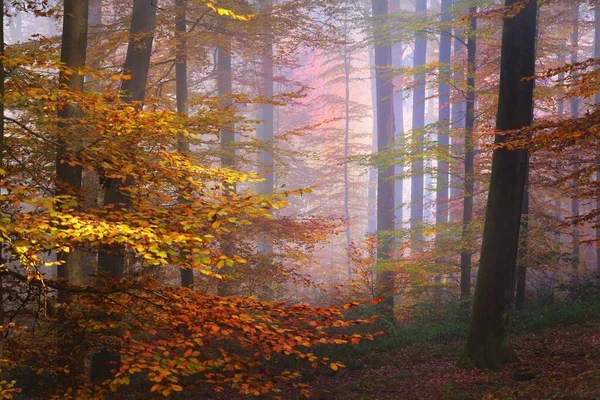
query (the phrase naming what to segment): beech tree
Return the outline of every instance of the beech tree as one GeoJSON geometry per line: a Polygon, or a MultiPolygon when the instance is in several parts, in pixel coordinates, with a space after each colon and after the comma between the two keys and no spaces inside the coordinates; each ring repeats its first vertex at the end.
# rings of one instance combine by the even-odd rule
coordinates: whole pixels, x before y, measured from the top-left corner
{"type": "MultiPolygon", "coordinates": [[[[492,172],[487,204],[482,246],[479,268],[473,301],[472,317],[464,356],[466,362],[481,368],[499,369],[506,362],[514,361],[516,354],[509,339],[508,326],[513,298],[522,204],[525,182],[527,173],[528,153],[526,149],[510,149],[502,146],[518,133],[513,132],[531,124],[533,117],[533,90],[534,82],[531,78],[535,73],[535,49],[537,18],[537,0],[531,0],[513,16],[505,19],[503,25],[499,96],[496,126],[499,131],[494,142],[501,147],[493,151],[492,172]]],[[[505,0],[507,8],[518,4],[519,0],[505,0]]]]}

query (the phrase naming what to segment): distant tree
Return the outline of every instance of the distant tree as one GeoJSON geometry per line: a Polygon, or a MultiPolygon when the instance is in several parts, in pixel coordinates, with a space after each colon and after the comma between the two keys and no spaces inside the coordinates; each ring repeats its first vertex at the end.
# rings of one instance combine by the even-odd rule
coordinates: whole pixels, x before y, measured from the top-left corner
{"type": "Polygon", "coordinates": [[[470,22],[467,46],[467,87],[465,120],[464,141],[465,152],[464,165],[464,192],[463,205],[462,238],[463,247],[461,250],[461,277],[460,281],[461,295],[462,300],[470,297],[471,287],[471,275],[472,251],[469,247],[471,243],[471,236],[470,232],[472,228],[475,173],[474,163],[475,157],[475,146],[473,132],[475,121],[475,109],[476,93],[475,88],[477,39],[476,35],[477,21],[475,15],[477,11],[477,7],[473,7],[469,8],[470,22]]]}
{"type": "MultiPolygon", "coordinates": [[[[508,327],[514,291],[517,255],[523,195],[527,172],[528,152],[524,149],[509,149],[504,146],[514,134],[496,134],[495,144],[502,146],[493,151],[491,179],[487,205],[479,270],[473,300],[472,317],[463,361],[479,368],[497,369],[516,358],[516,353],[509,340],[508,327]]],[[[502,39],[500,85],[496,126],[499,131],[512,131],[531,125],[533,117],[533,80],[524,78],[533,77],[535,72],[535,51],[537,16],[537,0],[530,1],[512,17],[504,19],[502,39]]],[[[505,5],[509,7],[515,6],[520,0],[506,0],[505,5]]]]}
{"type": "MultiPolygon", "coordinates": [[[[424,209],[423,205],[424,201],[424,162],[423,157],[424,145],[425,105],[426,78],[424,72],[419,69],[424,67],[426,63],[427,45],[427,37],[425,31],[418,31],[415,37],[415,41],[413,57],[413,66],[416,71],[414,78],[415,84],[413,95],[413,106],[412,129],[411,145],[413,153],[413,157],[411,165],[411,211],[410,216],[413,246],[413,249],[420,253],[423,249],[423,223],[424,209]]],[[[415,12],[421,14],[427,11],[427,0],[415,0],[415,12]]]]}
{"type": "MultiPolygon", "coordinates": [[[[385,18],[388,14],[388,0],[372,0],[372,13],[374,21],[374,28],[376,81],[378,152],[381,153],[393,147],[394,139],[393,83],[389,76],[389,70],[392,65],[392,57],[391,46],[389,42],[389,33],[385,27],[385,18]]],[[[394,230],[394,185],[393,178],[394,170],[393,166],[379,168],[377,183],[377,226],[378,238],[377,259],[378,263],[377,280],[379,295],[385,298],[383,307],[388,316],[393,316],[393,301],[394,273],[388,269],[387,260],[391,258],[392,242],[385,234],[394,230]]]]}

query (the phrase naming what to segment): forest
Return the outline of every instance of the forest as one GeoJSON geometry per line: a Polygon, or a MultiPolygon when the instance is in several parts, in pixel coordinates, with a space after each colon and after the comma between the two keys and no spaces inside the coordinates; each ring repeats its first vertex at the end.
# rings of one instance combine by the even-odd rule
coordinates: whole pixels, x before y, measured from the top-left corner
{"type": "Polygon", "coordinates": [[[345,399],[600,399],[600,0],[4,0],[0,51],[0,399],[345,399]]]}

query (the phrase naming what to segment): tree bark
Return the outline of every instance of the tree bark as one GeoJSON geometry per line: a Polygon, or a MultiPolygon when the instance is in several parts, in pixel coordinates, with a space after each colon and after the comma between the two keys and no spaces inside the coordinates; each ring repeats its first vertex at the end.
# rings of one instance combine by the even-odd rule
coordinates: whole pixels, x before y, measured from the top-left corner
{"type": "MultiPolygon", "coordinates": [[[[394,124],[393,85],[392,81],[387,75],[392,63],[392,51],[388,40],[389,33],[382,18],[388,15],[388,0],[372,0],[372,13],[374,20],[374,27],[376,80],[378,152],[390,151],[394,144],[394,124]]],[[[385,298],[382,305],[383,312],[389,319],[393,321],[393,303],[394,273],[388,269],[387,261],[392,257],[392,240],[384,234],[394,229],[394,185],[393,180],[394,166],[382,167],[378,170],[377,185],[377,228],[378,236],[377,259],[377,286],[378,296],[385,298]]]]}
{"type": "MultiPolygon", "coordinates": [[[[455,90],[452,97],[451,118],[451,127],[454,132],[464,129],[465,125],[465,110],[466,106],[465,99],[459,90],[455,90]]],[[[464,184],[457,170],[465,168],[459,163],[450,175],[450,201],[459,199],[463,197],[462,188],[464,184]]],[[[465,43],[461,40],[464,36],[464,30],[457,27],[454,31],[454,38],[453,42],[454,48],[452,64],[461,63],[465,52],[465,43]]],[[[452,157],[458,159],[462,154],[462,144],[458,135],[454,134],[451,141],[450,149],[452,157]]],[[[459,207],[455,205],[449,212],[449,222],[456,222],[460,215],[459,207]]],[[[464,72],[461,68],[455,68],[452,79],[456,83],[464,80],[464,72]]],[[[457,4],[462,0],[454,0],[453,4],[457,4]]]]}
{"type": "MultiPolygon", "coordinates": [[[[233,90],[232,63],[232,43],[230,33],[224,31],[222,40],[217,52],[217,78],[218,94],[220,97],[220,108],[226,109],[232,106],[231,95],[233,90]]],[[[235,142],[235,136],[234,127],[232,123],[227,122],[220,130],[221,139],[221,166],[224,168],[235,168],[235,151],[233,146],[235,142]]],[[[221,280],[218,284],[218,294],[222,296],[234,295],[233,286],[231,280],[221,280]]],[[[231,251],[231,240],[226,234],[223,238],[222,248],[224,252],[231,251]]],[[[222,273],[230,278],[234,268],[224,267],[222,273]]],[[[234,193],[236,189],[235,185],[228,185],[227,190],[234,193]]]]}
{"type": "MultiPolygon", "coordinates": [[[[422,155],[424,148],[424,133],[423,128],[425,124],[425,82],[426,78],[424,73],[416,73],[414,78],[416,82],[413,94],[412,145],[414,156],[411,165],[411,228],[412,249],[418,253],[423,250],[424,182],[424,163],[422,155]]],[[[425,32],[421,31],[416,34],[413,60],[414,60],[413,68],[421,68],[426,62],[427,40],[425,32]]],[[[415,13],[421,13],[427,12],[427,0],[415,0],[415,13]]]]}
{"type": "MultiPolygon", "coordinates": [[[[82,184],[82,168],[78,165],[73,166],[68,163],[79,149],[80,145],[78,141],[77,132],[69,133],[72,128],[69,127],[68,119],[81,117],[81,111],[76,105],[68,104],[59,111],[60,123],[62,130],[72,137],[59,137],[58,142],[56,161],[56,195],[80,197],[82,184]]],[[[61,62],[65,67],[75,71],[80,68],[85,66],[86,59],[88,24],[88,0],[65,0],[64,7],[63,29],[61,49],[61,62]]],[[[57,252],[57,261],[61,263],[57,268],[59,278],[67,280],[73,283],[83,283],[83,273],[80,249],[73,249],[69,252],[57,252]]],[[[84,75],[77,73],[70,74],[62,72],[59,79],[60,84],[76,91],[83,91],[84,75]]],[[[58,292],[59,302],[68,301],[67,293],[62,291],[58,292]]],[[[64,203],[60,202],[57,207],[62,208],[64,203]]]]}
{"type": "MultiPolygon", "coordinates": [[[[187,13],[187,7],[186,0],[175,0],[176,12],[176,20],[175,24],[176,36],[176,59],[175,63],[176,79],[176,94],[177,112],[185,119],[188,115],[188,89],[187,66],[187,25],[186,21],[187,13]]],[[[181,286],[186,287],[193,287],[194,281],[194,277],[193,270],[189,268],[180,268],[180,276],[181,286]]],[[[178,140],[178,151],[183,154],[187,154],[190,149],[189,141],[185,135],[179,133],[178,140]]],[[[179,202],[186,202],[181,197],[179,202]]]]}
{"type": "Polygon", "coordinates": [[[476,95],[475,88],[477,37],[475,31],[477,27],[477,23],[476,18],[472,16],[477,12],[477,7],[471,7],[468,14],[471,15],[469,35],[467,45],[467,91],[464,139],[465,152],[464,167],[464,187],[462,232],[461,267],[461,277],[460,281],[461,295],[461,299],[465,300],[470,298],[471,286],[471,275],[472,251],[467,245],[472,239],[470,232],[473,219],[474,169],[475,147],[473,133],[475,118],[475,107],[476,95]]]}
{"type": "MultiPolygon", "coordinates": [[[[579,4],[576,4],[573,9],[572,20],[571,45],[571,64],[574,64],[578,62],[579,30],[579,4]]],[[[573,267],[576,272],[578,268],[580,256],[580,244],[579,246],[580,236],[579,228],[576,223],[573,227],[573,242],[572,246],[573,260],[573,267]]],[[[578,218],[580,213],[580,206],[578,196],[578,183],[574,180],[572,183],[572,187],[574,192],[571,201],[571,210],[572,218],[578,218]]],[[[580,100],[577,96],[570,99],[570,117],[574,119],[579,116],[580,100]]],[[[576,163],[576,168],[579,168],[579,163],[576,163]]]]}
{"type": "MultiPolygon", "coordinates": [[[[123,70],[124,74],[130,75],[131,79],[122,81],[121,94],[124,101],[129,102],[140,102],[144,100],[153,42],[153,32],[155,28],[157,6],[150,1],[146,0],[134,0],[126,57],[123,70]]],[[[122,248],[101,248],[98,257],[98,266],[100,278],[123,278],[124,255],[122,248]]],[[[100,382],[111,377],[111,370],[118,368],[119,356],[113,349],[104,349],[92,356],[91,377],[92,381],[100,382]]],[[[127,208],[130,203],[123,189],[132,184],[130,178],[124,182],[120,179],[106,179],[104,194],[104,206],[112,206],[118,208],[127,208]]]]}
{"type": "MultiPolygon", "coordinates": [[[[507,362],[515,360],[516,354],[509,340],[508,326],[514,291],[517,253],[523,196],[527,172],[528,152],[524,149],[499,148],[493,151],[491,178],[487,205],[479,270],[474,294],[472,316],[463,362],[481,368],[499,369],[507,362]]],[[[500,86],[496,127],[501,131],[515,130],[531,125],[533,117],[533,80],[522,80],[535,74],[535,55],[537,0],[531,0],[515,17],[504,19],[502,40],[500,86]]],[[[500,145],[510,139],[510,135],[497,134],[495,142],[500,145]]],[[[506,6],[511,6],[520,0],[506,0],[506,6]]]]}
{"type": "Polygon", "coordinates": [[[441,0],[441,22],[448,25],[443,25],[440,35],[439,54],[440,71],[439,72],[440,78],[438,90],[439,91],[438,120],[439,126],[437,139],[439,156],[437,169],[436,216],[436,224],[440,230],[448,221],[449,178],[449,162],[448,164],[449,150],[450,108],[450,88],[449,83],[450,79],[451,43],[451,35],[449,24],[451,21],[451,16],[449,10],[453,0],[441,0]]]}
{"type": "MultiPolygon", "coordinates": [[[[274,189],[274,161],[273,157],[274,143],[274,105],[271,103],[266,103],[261,106],[260,115],[262,122],[258,130],[259,138],[263,147],[259,154],[259,171],[264,177],[264,181],[258,183],[258,188],[259,193],[268,194],[272,193],[274,189]]],[[[273,0],[263,0],[261,3],[263,9],[265,20],[265,53],[262,58],[262,95],[267,99],[272,99],[274,94],[274,84],[273,79],[274,69],[273,64],[274,46],[270,24],[270,13],[272,12],[273,0]]],[[[264,234],[259,238],[258,249],[259,253],[271,254],[273,251],[273,241],[271,235],[264,234]]]]}
{"type": "Polygon", "coordinates": [[[518,252],[518,264],[516,290],[515,308],[518,310],[524,309],[526,286],[527,268],[526,260],[528,249],[529,213],[529,165],[528,165],[522,205],[522,209],[520,242],[518,252]]]}
{"type": "MultiPolygon", "coordinates": [[[[600,58],[600,1],[596,0],[594,6],[594,58],[600,58]]],[[[596,231],[595,229],[596,237],[596,275],[597,285],[600,286],[600,213],[596,218],[596,231]]],[[[596,92],[594,98],[594,102],[597,107],[600,106],[600,92],[596,92]]],[[[598,169],[596,172],[596,182],[600,182],[600,161],[598,163],[598,169]]],[[[600,211],[600,198],[596,198],[596,209],[600,211]]],[[[597,160],[600,160],[600,151],[597,154],[597,160]]],[[[599,69],[598,64],[594,68],[599,69]]]]}
{"type": "MultiPolygon", "coordinates": [[[[346,43],[348,40],[348,15],[347,17],[348,2],[343,3],[345,8],[344,25],[344,40],[343,53],[344,75],[344,161],[343,168],[344,190],[344,209],[345,225],[346,247],[346,252],[348,252],[352,242],[351,235],[350,193],[349,168],[348,160],[350,155],[350,99],[351,95],[350,90],[350,73],[351,64],[350,51],[346,43]]],[[[348,253],[347,255],[348,277],[352,278],[352,269],[348,253]]]]}

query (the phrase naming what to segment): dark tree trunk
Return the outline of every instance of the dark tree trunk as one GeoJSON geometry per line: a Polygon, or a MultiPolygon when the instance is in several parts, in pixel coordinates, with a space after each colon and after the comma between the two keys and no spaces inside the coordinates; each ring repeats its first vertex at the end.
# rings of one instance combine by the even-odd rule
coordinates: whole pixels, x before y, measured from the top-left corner
{"type": "MultiPolygon", "coordinates": [[[[515,360],[516,354],[510,342],[507,329],[513,300],[522,203],[527,172],[528,152],[523,149],[512,150],[501,148],[493,151],[491,179],[486,212],[480,263],[473,303],[472,318],[465,353],[465,363],[481,368],[499,369],[507,362],[515,360]]],[[[531,125],[533,117],[533,80],[522,80],[535,74],[535,53],[537,1],[531,0],[515,17],[504,19],[502,41],[500,87],[496,127],[501,131],[512,130],[531,125]]],[[[500,144],[511,139],[506,135],[496,135],[496,143],[500,144]]],[[[506,6],[511,6],[520,0],[506,0],[506,6]]]]}
{"type": "MultiPolygon", "coordinates": [[[[81,113],[78,107],[69,104],[64,106],[58,113],[61,120],[61,126],[66,133],[68,137],[60,137],[58,141],[56,164],[56,196],[80,196],[82,184],[82,167],[77,165],[73,166],[68,163],[75,156],[67,149],[79,150],[77,132],[69,132],[74,129],[68,125],[68,119],[80,117],[81,113]]],[[[76,70],[86,65],[86,59],[88,24],[88,0],[66,0],[64,4],[63,33],[61,48],[61,62],[68,68],[76,70]]],[[[74,283],[83,283],[83,274],[80,249],[75,249],[69,253],[57,252],[57,261],[62,262],[57,268],[59,278],[68,280],[74,283]]],[[[84,76],[77,73],[70,74],[62,73],[60,77],[60,84],[68,87],[73,90],[83,91],[84,76]]],[[[67,293],[60,291],[59,296],[59,302],[67,301],[67,293]]]]}
{"type": "MultiPolygon", "coordinates": [[[[78,165],[73,166],[68,162],[77,156],[73,152],[79,151],[81,146],[78,129],[69,123],[69,119],[81,117],[81,111],[75,104],[67,104],[59,111],[60,127],[65,134],[58,139],[56,162],[56,185],[55,190],[57,196],[73,196],[79,199],[81,195],[82,183],[82,168],[78,165]]],[[[61,61],[67,69],[76,70],[86,65],[88,25],[88,0],[65,0],[64,7],[63,28],[61,50],[61,61]]],[[[66,387],[74,387],[76,376],[82,372],[83,366],[83,359],[79,353],[81,346],[79,346],[81,329],[75,324],[65,323],[59,326],[59,334],[62,339],[58,352],[59,365],[68,365],[68,372],[64,370],[59,372],[58,376],[60,384],[66,387]]],[[[82,253],[80,249],[71,249],[71,252],[57,252],[57,261],[62,263],[57,266],[58,277],[76,284],[83,284],[83,276],[82,253]]],[[[69,74],[64,72],[59,77],[60,84],[74,91],[83,91],[84,83],[84,75],[76,73],[69,74]]],[[[58,303],[66,303],[72,300],[68,292],[64,291],[58,291],[58,303]]],[[[64,202],[58,201],[57,208],[62,208],[64,202]]]]}
{"type": "MultiPolygon", "coordinates": [[[[176,92],[177,112],[184,118],[188,116],[188,90],[187,67],[187,22],[186,24],[187,7],[186,0],[176,0],[175,4],[176,8],[176,60],[175,64],[176,76],[176,92]]],[[[186,287],[193,287],[194,281],[194,277],[193,270],[189,268],[180,268],[180,274],[181,286],[186,287]]],[[[178,151],[183,154],[187,154],[190,149],[189,141],[185,135],[181,134],[178,137],[178,151]]],[[[185,200],[179,199],[183,202],[185,200]]]]}
{"type": "MultiPolygon", "coordinates": [[[[124,80],[121,86],[123,100],[127,102],[140,102],[144,100],[153,42],[153,33],[155,26],[157,7],[153,2],[146,0],[134,0],[127,52],[123,70],[124,74],[132,76],[130,80],[124,80]]],[[[100,278],[123,278],[124,254],[122,248],[103,248],[99,250],[98,263],[100,278]]],[[[111,377],[111,370],[118,369],[119,355],[112,349],[104,349],[92,356],[91,379],[96,382],[100,382],[111,377]]],[[[129,202],[123,189],[132,183],[128,178],[124,183],[121,179],[107,179],[104,192],[104,206],[112,206],[118,208],[124,208],[128,207],[129,202]]]]}
{"type": "MultiPolygon", "coordinates": [[[[413,94],[412,140],[411,146],[415,155],[411,164],[411,226],[412,248],[418,253],[422,251],[423,241],[423,223],[424,209],[423,205],[424,199],[424,164],[422,155],[424,148],[423,144],[424,136],[423,128],[425,124],[425,76],[422,72],[415,74],[415,88],[413,94]]],[[[413,59],[415,68],[421,68],[426,62],[427,38],[425,32],[421,31],[416,34],[415,46],[413,59]]],[[[424,13],[427,9],[427,0],[415,0],[415,13],[424,13]]]]}
{"type": "MultiPolygon", "coordinates": [[[[467,95],[464,138],[465,153],[464,168],[464,189],[463,206],[462,239],[463,246],[470,242],[471,238],[470,231],[473,218],[474,176],[475,172],[474,167],[475,146],[473,132],[475,117],[475,105],[476,97],[475,86],[477,38],[475,33],[477,26],[476,18],[472,17],[470,21],[470,27],[467,48],[467,95]]],[[[471,275],[472,251],[470,247],[466,246],[461,249],[461,277],[460,281],[461,295],[461,299],[469,299],[471,292],[471,275]]],[[[469,15],[474,15],[477,11],[477,7],[473,7],[469,9],[469,15]]]]}
{"type": "MultiPolygon", "coordinates": [[[[5,106],[4,102],[5,90],[5,71],[2,59],[0,59],[0,129],[0,169],[4,169],[4,116],[5,106]]],[[[0,32],[0,56],[4,57],[5,46],[4,42],[5,38],[4,31],[5,30],[4,21],[5,8],[4,2],[1,9],[2,15],[0,18],[1,23],[0,32]]],[[[0,325],[4,326],[5,319],[4,290],[3,277],[0,275],[0,325]]],[[[4,335],[0,335],[0,360],[4,355],[4,335]]],[[[0,264],[4,264],[3,253],[4,244],[0,240],[0,264]]]]}
{"type": "MultiPolygon", "coordinates": [[[[388,14],[388,0],[372,0],[372,12],[374,19],[374,24],[376,83],[377,113],[378,152],[384,152],[394,147],[394,119],[393,96],[393,84],[387,75],[392,63],[392,56],[391,47],[387,41],[390,34],[384,26],[385,22],[382,18],[388,14]]],[[[379,238],[377,252],[377,285],[378,295],[384,297],[383,310],[388,317],[393,320],[393,309],[394,303],[393,298],[394,274],[385,267],[392,254],[392,240],[383,233],[394,230],[394,184],[392,179],[394,172],[394,166],[379,168],[377,182],[377,230],[379,238]]]]}
{"type": "Polygon", "coordinates": [[[448,221],[449,178],[449,165],[448,161],[449,153],[450,104],[450,89],[449,82],[451,78],[450,73],[451,49],[451,36],[450,27],[451,17],[449,9],[453,0],[441,0],[441,13],[442,31],[440,35],[439,54],[440,71],[438,116],[439,127],[437,140],[438,144],[439,159],[438,160],[436,204],[436,224],[439,229],[444,229],[443,227],[448,221]]]}

